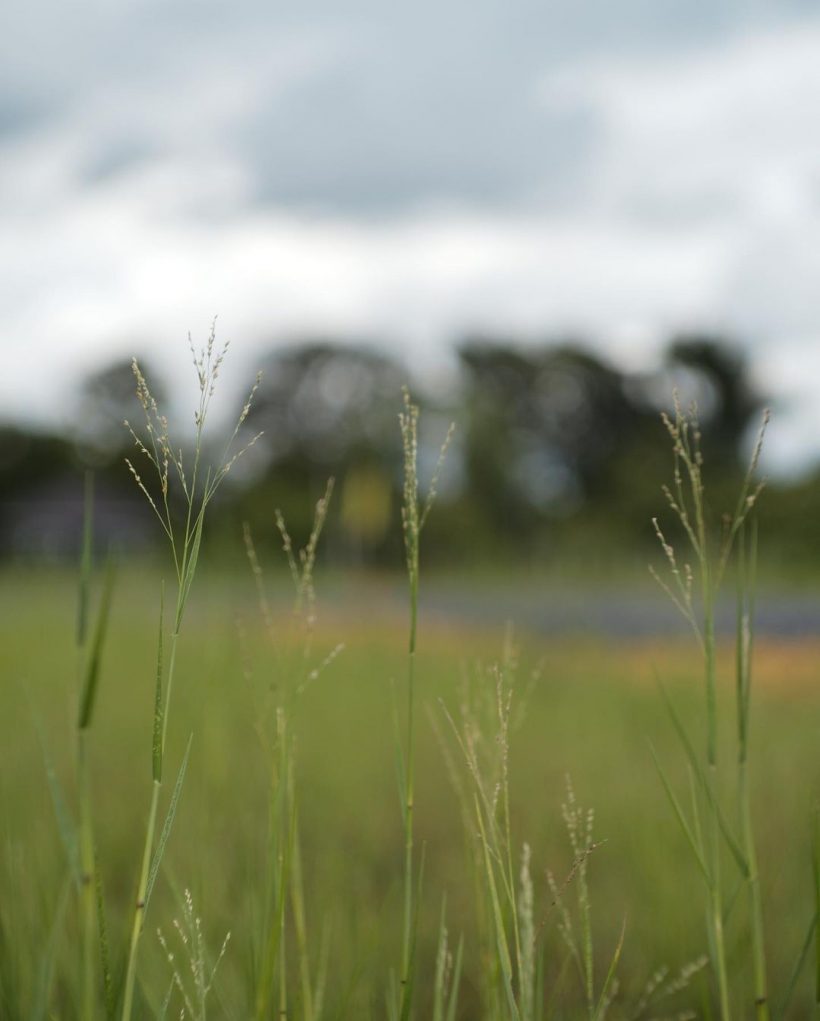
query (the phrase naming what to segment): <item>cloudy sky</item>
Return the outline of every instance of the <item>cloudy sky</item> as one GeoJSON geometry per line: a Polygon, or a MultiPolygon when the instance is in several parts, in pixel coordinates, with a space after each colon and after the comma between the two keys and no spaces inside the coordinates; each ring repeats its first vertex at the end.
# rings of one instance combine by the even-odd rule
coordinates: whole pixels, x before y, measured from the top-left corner
{"type": "Polygon", "coordinates": [[[668,333],[694,327],[734,334],[752,351],[761,382],[776,401],[768,463],[795,466],[820,453],[820,20],[810,3],[696,0],[417,0],[413,4],[336,0],[279,5],[259,0],[84,0],[81,4],[12,0],[0,40],[0,321],[2,413],[54,421],[66,414],[73,386],[89,369],[117,355],[148,351],[173,374],[184,371],[187,331],[202,339],[214,314],[234,346],[234,374],[245,374],[264,340],[314,332],[379,337],[428,371],[447,364],[448,341],[468,330],[497,328],[527,336],[583,332],[607,355],[631,366],[650,366],[668,333]]]}

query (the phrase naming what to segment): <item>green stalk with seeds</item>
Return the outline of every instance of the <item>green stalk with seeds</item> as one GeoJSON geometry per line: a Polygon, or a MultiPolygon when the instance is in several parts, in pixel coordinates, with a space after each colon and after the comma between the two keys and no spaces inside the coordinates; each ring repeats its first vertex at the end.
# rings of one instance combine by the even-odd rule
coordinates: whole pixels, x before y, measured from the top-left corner
{"type": "Polygon", "coordinates": [[[673,485],[662,490],[687,539],[694,557],[695,571],[687,562],[680,566],[674,548],[668,543],[656,519],[653,524],[667,562],[669,581],[653,574],[691,626],[703,654],[706,731],[706,749],[702,765],[667,695],[665,700],[706,804],[705,846],[695,799],[694,825],[690,825],[661,770],[661,779],[705,878],[710,943],[717,987],[719,1012],[722,1021],[729,1021],[732,1015],[724,926],[725,900],[721,863],[724,842],[732,853],[750,893],[752,960],[755,979],[755,1010],[758,1021],[769,1021],[762,914],[747,775],[751,644],[751,595],[754,572],[747,576],[748,561],[755,559],[746,552],[744,527],[763,485],[754,482],[769,412],[764,414],[762,425],[740,489],[734,513],[725,517],[720,541],[715,546],[707,522],[700,429],[695,407],[684,414],[675,396],[675,417],[662,416],[673,445],[673,485]],[[732,552],[737,552],[739,585],[736,666],[736,693],[738,729],[738,811],[741,827],[740,839],[735,836],[721,808],[719,784],[715,614],[717,599],[732,552]],[[696,577],[699,583],[700,607],[696,606],[693,590],[696,577]]]}
{"type": "Polygon", "coordinates": [[[416,655],[418,615],[420,536],[436,497],[437,486],[454,430],[452,423],[440,448],[438,459],[424,503],[420,503],[418,475],[418,433],[419,407],[411,402],[409,391],[404,389],[404,410],[399,415],[403,452],[403,485],[402,520],[409,591],[409,617],[405,748],[399,773],[405,840],[404,869],[404,897],[399,1002],[399,1016],[404,1021],[410,1016],[413,998],[413,961],[415,942],[414,928],[417,911],[414,874],[414,752],[416,655]]]}
{"type": "Polygon", "coordinates": [[[193,461],[190,471],[185,466],[182,450],[171,443],[167,417],[161,413],[136,359],[133,364],[137,395],[145,415],[144,437],[139,436],[129,423],[125,423],[139,452],[147,459],[158,479],[160,494],[158,501],[153,497],[130,460],[126,463],[169,540],[176,576],[177,595],[171,635],[167,673],[163,675],[163,618],[161,609],[159,633],[152,738],[152,788],[129,944],[123,998],[122,1021],[129,1021],[132,1015],[136,980],[137,951],[148,903],[174,816],[188,759],[186,751],[158,846],[154,845],[162,784],[163,766],[179,636],[199,557],[206,510],[217,489],[236,461],[259,437],[255,435],[246,446],[233,453],[232,447],[247,416],[260,379],[259,375],[244,405],[218,467],[206,470],[202,479],[203,433],[219,373],[229,345],[216,350],[213,326],[207,342],[198,353],[189,341],[199,387],[199,402],[194,414],[195,431],[193,461]],[[185,507],[181,525],[172,512],[169,492],[172,482],[180,486],[185,507]]]}
{"type": "Polygon", "coordinates": [[[298,629],[300,641],[296,643],[295,661],[286,660],[276,634],[261,567],[247,522],[243,530],[247,556],[256,587],[260,616],[276,657],[276,679],[267,689],[273,705],[258,707],[257,733],[271,762],[268,809],[268,827],[263,922],[259,940],[260,951],[255,982],[253,1012],[258,1021],[269,1018],[274,1010],[282,1018],[290,1012],[286,951],[289,921],[292,921],[299,979],[300,1004],[302,1021],[319,1021],[323,1010],[324,962],[320,962],[313,985],[308,945],[295,773],[295,739],[291,722],[300,696],[343,649],[339,645],[317,664],[313,660],[313,633],[316,621],[316,598],[313,577],[320,537],[326,520],[334,485],[332,477],[315,509],[311,532],[304,549],[295,549],[281,511],[274,513],[295,593],[290,621],[298,629]],[[262,725],[272,715],[272,727],[262,725]]]}

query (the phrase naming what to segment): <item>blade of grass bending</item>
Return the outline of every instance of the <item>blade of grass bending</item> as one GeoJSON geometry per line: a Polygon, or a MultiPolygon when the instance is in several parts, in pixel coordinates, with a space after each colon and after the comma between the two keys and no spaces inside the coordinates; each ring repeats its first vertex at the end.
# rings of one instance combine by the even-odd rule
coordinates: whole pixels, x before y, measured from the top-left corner
{"type": "Polygon", "coordinates": [[[778,1010],[778,1015],[781,1019],[785,1018],[800,975],[808,957],[820,917],[816,911],[810,922],[794,967],[778,1010]]]}
{"type": "Polygon", "coordinates": [[[76,643],[80,649],[84,646],[87,634],[88,614],[92,568],[93,540],[93,473],[89,470],[85,472],[84,485],[84,499],[83,538],[78,589],[76,643]]]}
{"type": "Polygon", "coordinates": [[[697,842],[682,808],[663,769],[653,746],[650,741],[649,749],[663,786],[681,828],[689,843],[698,865],[709,887],[712,887],[712,879],[697,842]]]}
{"type": "Polygon", "coordinates": [[[78,730],[85,730],[90,726],[98,683],[102,653],[107,633],[112,593],[115,573],[113,561],[109,559],[106,570],[95,632],[85,669],[78,721],[78,730]]]}
{"type": "Polygon", "coordinates": [[[189,758],[193,736],[190,735],[186,749],[177,777],[166,816],[160,835],[156,850],[151,861],[146,889],[146,894],[144,899],[145,909],[147,908],[157,876],[168,839],[172,828],[180,797],[189,758]]]}
{"type": "Polygon", "coordinates": [[[154,782],[162,783],[163,747],[163,720],[164,714],[163,697],[163,633],[164,611],[164,581],[160,589],[160,610],[158,636],[157,661],[152,746],[152,773],[154,782]]]}
{"type": "Polygon", "coordinates": [[[672,701],[664,685],[658,679],[658,685],[674,726],[691,766],[715,813],[721,833],[742,875],[748,879],[750,874],[748,863],[736,839],[733,835],[720,805],[708,782],[688,734],[672,701]]]}
{"type": "Polygon", "coordinates": [[[607,1002],[607,993],[614,979],[620,959],[625,939],[626,923],[626,919],[623,920],[620,935],[601,991],[594,1015],[594,1021],[602,1021],[606,1010],[607,1002]]]}

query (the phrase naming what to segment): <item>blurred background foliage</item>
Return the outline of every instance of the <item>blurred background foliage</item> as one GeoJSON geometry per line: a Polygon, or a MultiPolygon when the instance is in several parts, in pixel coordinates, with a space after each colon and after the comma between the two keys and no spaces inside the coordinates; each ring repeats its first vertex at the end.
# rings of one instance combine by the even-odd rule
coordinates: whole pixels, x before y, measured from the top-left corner
{"type": "MultiPolygon", "coordinates": [[[[445,567],[549,565],[557,560],[593,570],[645,559],[654,539],[650,519],[665,509],[659,483],[671,476],[669,445],[660,417],[676,387],[683,403],[698,403],[708,483],[716,513],[728,506],[752,443],[767,396],[754,385],[750,364],[727,339],[693,334],[671,338],[659,370],[632,373],[606,361],[574,337],[524,345],[497,335],[466,336],[457,347],[457,373],[447,386],[424,387],[406,366],[366,343],[314,337],[270,349],[246,428],[246,435],[264,434],[234,468],[212,517],[207,550],[214,559],[235,554],[241,543],[241,522],[248,521],[257,536],[275,543],[274,508],[281,508],[297,542],[306,538],[313,507],[331,474],[338,488],[323,556],[331,566],[386,568],[401,565],[400,533],[396,527],[401,481],[401,448],[397,417],[403,384],[408,383],[424,409],[420,456],[422,475],[429,476],[450,419],[458,427],[441,487],[440,511],[431,520],[426,550],[431,564],[445,567]]],[[[137,453],[122,420],[142,424],[130,361],[116,361],[89,376],[77,397],[71,422],[59,436],[10,423],[0,426],[0,549],[4,558],[66,558],[74,555],[80,535],[82,474],[89,467],[97,476],[97,531],[101,543],[146,553],[161,539],[123,460],[137,453]]],[[[788,575],[798,575],[820,559],[820,471],[771,485],[761,511],[770,563],[788,575]]],[[[160,407],[174,406],[173,395],[150,363],[141,363],[160,407]]]]}

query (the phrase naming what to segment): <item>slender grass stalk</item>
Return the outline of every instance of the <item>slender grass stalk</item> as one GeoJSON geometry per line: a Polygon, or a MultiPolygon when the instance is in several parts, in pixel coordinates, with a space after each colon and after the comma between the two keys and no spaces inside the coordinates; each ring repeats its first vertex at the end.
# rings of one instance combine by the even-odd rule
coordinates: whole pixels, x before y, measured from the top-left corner
{"type": "Polygon", "coordinates": [[[254,1016],[260,1021],[271,1016],[273,1009],[283,1018],[289,1011],[287,952],[288,921],[292,916],[299,978],[301,1015],[304,1021],[318,1021],[323,1006],[324,965],[320,963],[315,990],[312,986],[298,821],[298,805],[295,781],[295,743],[291,722],[297,699],[342,650],[339,645],[316,666],[312,659],[312,637],[316,619],[313,575],[320,536],[325,523],[333,488],[333,479],[329,480],[324,496],[317,502],[311,534],[304,548],[296,552],[280,510],[275,515],[295,590],[292,620],[297,626],[302,640],[294,662],[286,661],[285,650],[277,644],[274,623],[264,585],[264,577],[248,525],[243,526],[246,551],[257,589],[260,614],[276,655],[276,683],[269,686],[274,695],[272,736],[258,721],[257,730],[271,761],[264,905],[260,960],[254,991],[254,1016]]]}
{"type": "MultiPolygon", "coordinates": [[[[76,745],[79,803],[79,835],[81,916],[82,980],[81,1016],[86,1021],[94,1017],[95,981],[93,944],[94,940],[93,895],[92,883],[94,850],[87,740],[87,727],[82,727],[78,718],[76,745]]],[[[83,541],[78,598],[77,645],[80,658],[84,658],[87,634],[93,551],[93,475],[89,472],[85,474],[83,541]]],[[[81,697],[84,702],[86,696],[83,690],[81,697]]]]}
{"type": "Polygon", "coordinates": [[[101,668],[101,659],[107,633],[113,581],[113,570],[110,560],[107,568],[94,633],[88,645],[88,625],[92,564],[93,524],[93,483],[91,475],[87,472],[85,486],[84,534],[79,599],[77,636],[79,654],[82,659],[82,683],[80,691],[76,729],[76,753],[79,808],[79,857],[81,952],[82,957],[81,980],[81,1016],[84,1021],[92,1021],[96,1012],[97,994],[95,965],[97,934],[96,862],[93,825],[89,754],[89,733],[93,717],[101,668]]]}
{"type": "Polygon", "coordinates": [[[738,799],[741,823],[741,845],[749,868],[748,887],[750,907],[756,1021],[769,1021],[770,1016],[762,900],[752,817],[749,777],[749,725],[752,657],[754,632],[754,599],[757,553],[757,526],[753,518],[747,539],[745,526],[738,532],[738,606],[736,636],[736,705],[738,729],[738,799]]]}
{"type": "Polygon", "coordinates": [[[409,391],[404,389],[404,407],[399,418],[403,449],[403,480],[402,519],[409,598],[409,611],[406,710],[406,738],[400,773],[405,842],[404,853],[404,885],[402,943],[400,973],[399,1013],[402,1020],[410,1016],[413,999],[413,953],[415,945],[414,922],[417,912],[414,884],[414,793],[416,650],[417,646],[420,536],[436,497],[437,485],[454,429],[451,425],[441,446],[438,459],[425,500],[420,504],[418,472],[418,432],[419,408],[411,402],[409,391]]]}
{"type": "MultiPolygon", "coordinates": [[[[206,511],[217,489],[235,462],[259,437],[255,435],[246,446],[233,453],[232,446],[249,412],[260,378],[252,388],[226,446],[218,467],[203,469],[203,434],[211,402],[228,345],[216,350],[213,326],[207,342],[198,353],[188,338],[199,386],[199,402],[194,414],[195,435],[192,467],[187,469],[181,449],[171,442],[167,418],[160,411],[137,361],[132,361],[137,394],[145,416],[144,438],[140,437],[130,424],[125,422],[138,450],[147,460],[156,474],[160,495],[156,500],[129,459],[125,459],[138,487],[142,491],[169,541],[176,577],[176,602],[171,633],[167,673],[163,679],[163,623],[161,615],[159,636],[152,741],[152,787],[128,949],[121,1021],[131,1021],[136,981],[137,952],[149,896],[159,865],[154,845],[162,784],[163,766],[180,631],[198,562],[206,511]],[[180,489],[185,504],[181,524],[173,513],[169,496],[172,480],[180,489]]],[[[176,789],[165,825],[170,828],[178,794],[176,789]]],[[[161,855],[168,837],[164,828],[157,854],[161,855]]],[[[180,772],[179,787],[187,762],[187,753],[180,772]]]]}
{"type": "Polygon", "coordinates": [[[695,826],[697,841],[666,780],[664,785],[705,877],[709,936],[718,995],[719,1013],[722,1021],[729,1021],[732,1015],[724,927],[725,901],[722,873],[722,847],[725,840],[738,863],[742,878],[748,883],[752,910],[752,949],[755,980],[755,1004],[758,1021],[768,1021],[769,1016],[759,879],[755,854],[747,776],[751,639],[749,602],[751,587],[745,577],[744,527],[763,485],[753,483],[768,417],[766,412],[732,515],[726,518],[720,543],[714,548],[707,521],[700,428],[695,408],[684,414],[675,396],[675,418],[662,417],[672,442],[674,463],[673,486],[663,488],[668,503],[686,534],[694,557],[695,571],[687,562],[680,566],[674,549],[666,540],[656,520],[653,524],[668,564],[669,583],[654,575],[692,627],[703,654],[706,731],[705,765],[701,767],[678,719],[672,718],[706,798],[705,848],[696,809],[695,826]],[[736,546],[740,551],[741,594],[739,598],[736,685],[738,726],[738,804],[741,827],[740,841],[735,838],[721,810],[718,765],[718,717],[715,620],[716,603],[728,562],[736,546]],[[696,608],[693,596],[695,574],[699,583],[700,611],[696,608]]]}
{"type": "Polygon", "coordinates": [[[812,843],[812,882],[814,898],[815,973],[814,977],[815,1001],[815,1008],[820,1014],[820,809],[814,812],[812,843]]]}

